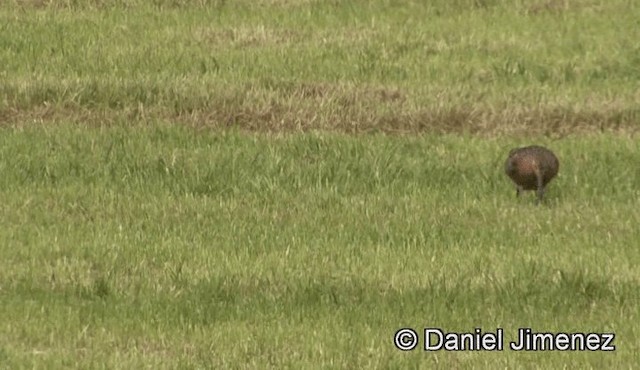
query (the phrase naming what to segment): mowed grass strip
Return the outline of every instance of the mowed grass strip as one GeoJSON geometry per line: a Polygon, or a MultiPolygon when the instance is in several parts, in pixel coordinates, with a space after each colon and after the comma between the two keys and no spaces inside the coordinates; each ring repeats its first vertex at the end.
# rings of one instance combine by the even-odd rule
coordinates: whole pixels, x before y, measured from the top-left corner
{"type": "Polygon", "coordinates": [[[201,132],[174,125],[97,128],[60,124],[0,130],[0,342],[0,361],[6,367],[101,367],[382,368],[439,367],[443,368],[561,366],[630,368],[638,362],[639,258],[638,168],[630,165],[640,149],[636,140],[604,135],[538,141],[552,148],[561,160],[560,175],[550,184],[545,205],[535,207],[533,193],[519,199],[501,167],[509,149],[524,141],[451,136],[347,136],[319,133],[274,136],[231,132],[201,132]],[[615,353],[512,352],[404,353],[393,348],[392,333],[405,326],[464,331],[505,329],[506,339],[511,341],[521,326],[539,331],[616,332],[615,353]]]}
{"type": "Polygon", "coordinates": [[[0,6],[0,123],[17,124],[33,121],[72,121],[84,123],[151,122],[160,119],[203,127],[235,127],[258,131],[291,131],[321,129],[343,132],[428,132],[562,136],[580,131],[638,131],[639,38],[640,5],[625,0],[455,1],[197,1],[105,1],[8,1],[0,6]]]}

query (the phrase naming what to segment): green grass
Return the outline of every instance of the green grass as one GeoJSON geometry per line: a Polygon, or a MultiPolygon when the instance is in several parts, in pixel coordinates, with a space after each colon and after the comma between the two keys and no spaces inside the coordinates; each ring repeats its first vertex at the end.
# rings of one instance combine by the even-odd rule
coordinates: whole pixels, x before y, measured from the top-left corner
{"type": "Polygon", "coordinates": [[[451,1],[231,1],[62,1],[58,2],[11,0],[0,7],[0,117],[11,124],[30,120],[100,122],[159,119],[213,127],[237,126],[244,129],[265,131],[327,129],[349,132],[415,132],[422,131],[562,135],[578,131],[637,131],[640,48],[639,6],[629,0],[451,1]]]}
{"type": "Polygon", "coordinates": [[[560,176],[550,185],[546,206],[535,207],[533,193],[519,199],[500,167],[509,147],[521,142],[451,136],[414,138],[382,136],[352,137],[326,133],[274,136],[198,131],[172,126],[93,128],[61,125],[4,130],[1,135],[0,265],[0,352],[7,367],[248,367],[329,367],[372,368],[504,366],[630,367],[638,361],[639,238],[638,169],[628,164],[640,154],[637,141],[613,136],[582,137],[547,143],[562,160],[560,176]],[[393,348],[392,333],[404,326],[463,330],[504,328],[510,340],[520,326],[545,331],[612,331],[616,333],[616,353],[403,353],[393,348]]]}
{"type": "Polygon", "coordinates": [[[0,368],[513,368],[631,368],[640,362],[640,248],[638,109],[640,6],[629,0],[457,0],[453,1],[173,0],[9,0],[0,5],[0,368]],[[522,326],[538,331],[616,332],[616,352],[401,352],[393,347],[393,334],[401,327],[439,327],[447,331],[504,330],[508,342],[522,326]],[[533,193],[518,199],[502,168],[509,149],[533,143],[547,145],[560,157],[560,173],[548,189],[544,206],[535,207],[533,193]]]}

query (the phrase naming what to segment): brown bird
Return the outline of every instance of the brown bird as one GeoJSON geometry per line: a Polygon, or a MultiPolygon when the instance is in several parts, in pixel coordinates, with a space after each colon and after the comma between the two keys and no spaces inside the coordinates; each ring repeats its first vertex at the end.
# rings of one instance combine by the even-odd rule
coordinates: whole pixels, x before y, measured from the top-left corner
{"type": "Polygon", "coordinates": [[[539,204],[543,198],[546,185],[557,175],[559,168],[559,163],[558,159],[553,152],[548,149],[541,146],[534,145],[511,150],[505,164],[505,172],[513,181],[516,185],[516,196],[519,196],[522,191],[527,190],[537,190],[537,195],[536,204],[539,204]]]}

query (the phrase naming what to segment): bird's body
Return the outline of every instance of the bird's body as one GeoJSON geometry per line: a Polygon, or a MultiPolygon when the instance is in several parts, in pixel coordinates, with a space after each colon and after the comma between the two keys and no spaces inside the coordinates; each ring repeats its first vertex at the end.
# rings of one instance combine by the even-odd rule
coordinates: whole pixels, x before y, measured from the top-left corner
{"type": "Polygon", "coordinates": [[[505,172],[512,180],[516,185],[516,195],[519,196],[522,190],[537,190],[537,204],[541,201],[543,197],[546,185],[557,175],[559,168],[559,163],[558,159],[553,152],[546,148],[534,145],[511,150],[505,164],[505,172]]]}

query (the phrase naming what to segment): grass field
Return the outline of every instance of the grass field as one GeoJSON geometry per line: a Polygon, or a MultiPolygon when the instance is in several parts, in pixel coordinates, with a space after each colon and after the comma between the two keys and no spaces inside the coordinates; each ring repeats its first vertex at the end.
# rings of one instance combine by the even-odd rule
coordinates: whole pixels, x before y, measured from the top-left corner
{"type": "Polygon", "coordinates": [[[467,132],[477,134],[531,134],[561,136],[581,131],[637,131],[640,65],[640,27],[636,27],[640,9],[633,1],[575,0],[514,1],[486,0],[438,0],[429,2],[392,0],[315,1],[279,0],[194,1],[154,0],[155,6],[136,5],[136,1],[118,0],[57,1],[47,6],[47,0],[12,1],[0,5],[0,78],[0,111],[6,122],[18,122],[41,119],[99,123],[162,120],[212,127],[235,126],[252,130],[330,129],[345,132],[467,132]]]}
{"type": "Polygon", "coordinates": [[[0,337],[0,368],[632,368],[640,362],[640,144],[638,140],[640,88],[640,6],[628,0],[523,1],[303,1],[271,0],[253,1],[109,0],[77,1],[16,0],[0,3],[0,337]],[[545,332],[615,332],[615,352],[450,352],[400,351],[394,347],[393,334],[403,328],[437,327],[447,331],[505,330],[507,344],[522,326],[545,332]],[[552,148],[560,159],[560,175],[550,184],[544,205],[535,207],[533,193],[517,199],[502,166],[510,148],[535,142],[552,148]]]}

